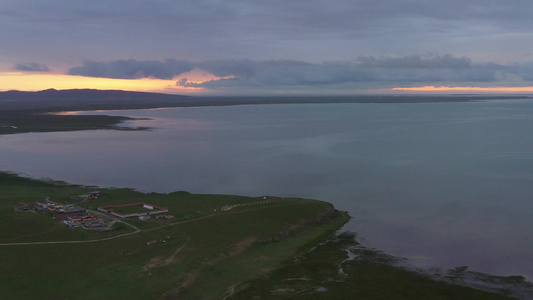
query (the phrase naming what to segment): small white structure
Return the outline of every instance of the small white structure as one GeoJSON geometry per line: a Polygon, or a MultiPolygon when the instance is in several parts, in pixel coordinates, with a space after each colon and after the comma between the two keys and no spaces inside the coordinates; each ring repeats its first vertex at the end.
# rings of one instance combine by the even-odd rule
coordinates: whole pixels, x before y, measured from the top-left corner
{"type": "Polygon", "coordinates": [[[154,207],[150,205],[144,204],[143,207],[147,209],[152,210],[154,209],[154,207]]]}

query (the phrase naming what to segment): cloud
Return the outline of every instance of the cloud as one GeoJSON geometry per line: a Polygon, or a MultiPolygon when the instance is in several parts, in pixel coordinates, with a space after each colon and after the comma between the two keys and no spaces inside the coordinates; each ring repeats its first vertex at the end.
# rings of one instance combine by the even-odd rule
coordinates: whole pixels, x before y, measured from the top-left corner
{"type": "Polygon", "coordinates": [[[285,86],[298,85],[315,85],[341,82],[351,76],[356,75],[357,71],[351,69],[350,64],[337,64],[327,63],[317,64],[300,61],[290,60],[255,61],[247,60],[218,60],[203,62],[198,64],[199,68],[219,77],[223,77],[232,76],[232,79],[221,79],[220,82],[230,82],[234,83],[239,82],[251,85],[285,86]]]}
{"type": "Polygon", "coordinates": [[[82,66],[70,68],[67,74],[72,75],[77,75],[91,77],[122,79],[136,79],[145,78],[168,79],[172,79],[180,74],[188,72],[194,68],[194,66],[191,62],[185,61],[180,61],[173,59],[168,59],[164,61],[139,61],[131,59],[129,60],[120,60],[108,62],[85,61],[82,66]]]}
{"type": "Polygon", "coordinates": [[[16,64],[15,67],[16,70],[25,71],[44,72],[49,72],[50,70],[47,65],[43,64],[33,63],[28,63],[26,64],[16,64]]]}
{"type": "Polygon", "coordinates": [[[357,59],[359,66],[363,67],[380,68],[378,67],[407,69],[435,69],[439,68],[454,69],[464,69],[474,67],[472,60],[466,57],[457,58],[450,54],[446,54],[442,56],[438,55],[428,55],[424,56],[418,55],[412,55],[400,57],[381,57],[377,58],[372,56],[362,56],[357,59]]]}
{"type": "Polygon", "coordinates": [[[523,62],[521,63],[516,63],[511,66],[509,72],[527,81],[533,82],[533,62],[523,62]]]}
{"type": "Polygon", "coordinates": [[[467,85],[478,86],[518,86],[528,84],[533,80],[533,63],[524,62],[507,65],[492,63],[478,63],[467,57],[459,57],[449,54],[440,55],[434,54],[388,57],[390,56],[361,56],[351,61],[313,63],[297,60],[258,60],[242,59],[212,60],[195,62],[184,60],[169,59],[162,61],[119,60],[108,62],[85,62],[82,66],[71,68],[68,74],[96,77],[136,79],[144,78],[172,79],[196,68],[219,78],[201,82],[180,78],[175,86],[203,88],[214,91],[220,90],[235,91],[244,90],[251,91],[256,90],[260,91],[275,90],[281,91],[296,90],[308,91],[331,90],[353,90],[434,85],[435,86],[463,86],[467,85]]]}
{"type": "Polygon", "coordinates": [[[183,78],[181,79],[176,82],[176,86],[179,86],[186,87],[190,86],[187,78],[183,78]]]}
{"type": "Polygon", "coordinates": [[[313,63],[291,60],[254,61],[246,60],[226,60],[208,61],[199,63],[198,67],[219,77],[232,76],[232,78],[213,80],[202,83],[187,83],[192,86],[209,88],[250,87],[272,87],[276,88],[291,87],[335,87],[358,88],[371,85],[392,86],[400,85],[465,83],[466,82],[491,83],[499,80],[504,72],[509,72],[508,68],[497,64],[474,64],[471,59],[464,57],[459,58],[448,54],[443,56],[437,55],[414,55],[399,57],[382,57],[364,56],[350,62],[335,62],[313,63]]]}
{"type": "Polygon", "coordinates": [[[143,1],[109,0],[89,5],[79,1],[49,0],[45,2],[5,0],[0,3],[0,38],[3,42],[0,48],[0,62],[26,61],[31,54],[31,60],[57,64],[84,59],[93,61],[114,59],[123,55],[140,60],[152,59],[159,60],[169,57],[200,61],[215,59],[248,59],[259,60],[286,59],[316,62],[354,59],[353,53],[390,56],[443,51],[463,54],[478,59],[496,59],[508,62],[516,61],[532,48],[533,1],[435,0],[377,0],[293,0],[250,1],[236,0],[223,1],[211,0],[183,1],[143,1]],[[21,51],[19,49],[31,49],[39,44],[39,52],[21,51]]]}

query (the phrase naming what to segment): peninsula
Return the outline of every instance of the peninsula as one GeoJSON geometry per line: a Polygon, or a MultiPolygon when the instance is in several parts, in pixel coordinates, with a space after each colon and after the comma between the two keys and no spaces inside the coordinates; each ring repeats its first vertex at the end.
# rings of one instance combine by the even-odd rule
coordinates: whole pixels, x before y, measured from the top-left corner
{"type": "MultiPolygon", "coordinates": [[[[508,299],[504,296],[435,281],[423,275],[390,266],[395,259],[374,250],[364,248],[356,243],[353,234],[336,232],[350,219],[347,213],[335,210],[329,203],[315,200],[266,196],[252,197],[225,195],[198,195],[182,192],[145,194],[129,189],[100,189],[57,182],[34,180],[7,173],[0,173],[0,225],[0,299],[254,299],[294,299],[348,299],[353,297],[369,299],[390,299],[402,294],[402,299],[417,299],[420,294],[427,299],[508,299]]],[[[461,276],[459,271],[449,276],[461,276]]]]}

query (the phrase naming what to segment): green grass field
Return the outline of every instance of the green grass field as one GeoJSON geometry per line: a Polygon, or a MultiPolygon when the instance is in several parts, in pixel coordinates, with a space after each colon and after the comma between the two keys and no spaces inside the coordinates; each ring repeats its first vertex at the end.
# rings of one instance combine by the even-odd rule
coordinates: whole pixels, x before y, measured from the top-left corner
{"type": "Polygon", "coordinates": [[[85,188],[78,186],[59,185],[24,179],[0,172],[2,195],[0,203],[0,243],[7,243],[96,240],[134,231],[125,225],[112,232],[89,231],[79,228],[69,228],[56,222],[51,215],[26,212],[15,212],[13,208],[20,200],[29,203],[48,198],[53,201],[63,203],[72,203],[94,209],[98,206],[122,204],[141,201],[168,208],[170,214],[183,217],[170,220],[128,220],[131,224],[140,228],[142,232],[114,239],[84,243],[18,245],[0,246],[0,299],[155,299],[164,297],[195,298],[199,294],[205,299],[216,299],[228,293],[228,287],[263,274],[294,253],[311,238],[331,232],[346,222],[348,218],[344,213],[324,221],[324,225],[316,226],[306,225],[308,220],[316,220],[334,212],[328,203],[313,200],[295,199],[279,200],[273,204],[240,207],[226,212],[220,211],[221,206],[249,201],[257,203],[258,198],[222,195],[195,195],[184,192],[165,194],[145,194],[126,189],[102,189],[100,199],[78,203],[69,197],[86,192],[85,188]],[[256,243],[287,233],[289,229],[303,232],[280,242],[268,243],[256,243]],[[148,246],[147,241],[164,239],[165,243],[148,246]],[[212,287],[207,291],[203,288],[206,284],[212,287]]]}

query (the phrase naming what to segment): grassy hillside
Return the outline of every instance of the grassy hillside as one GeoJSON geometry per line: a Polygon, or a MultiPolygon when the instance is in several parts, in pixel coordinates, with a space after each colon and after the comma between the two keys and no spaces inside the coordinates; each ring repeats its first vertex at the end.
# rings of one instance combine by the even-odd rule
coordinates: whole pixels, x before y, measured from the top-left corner
{"type": "Polygon", "coordinates": [[[92,189],[24,179],[0,172],[0,226],[0,299],[144,299],[171,298],[188,299],[219,299],[228,294],[231,287],[251,278],[265,274],[311,240],[329,234],[346,222],[349,216],[336,212],[330,204],[314,200],[277,198],[276,203],[258,204],[262,198],[221,195],[195,195],[184,192],[165,194],[145,194],[126,189],[102,189],[99,200],[71,200],[70,196],[84,194],[92,189]],[[151,219],[145,222],[133,217],[126,221],[142,230],[135,234],[133,229],[117,222],[113,231],[102,232],[76,228],[68,228],[46,213],[17,212],[13,209],[22,201],[29,203],[46,199],[63,204],[73,203],[93,210],[99,206],[121,204],[141,201],[167,208],[174,218],[170,220],[151,219]],[[228,211],[219,210],[226,204],[247,204],[253,205],[236,207],[228,211]],[[73,243],[18,245],[12,243],[45,242],[66,242],[73,243]],[[148,240],[167,241],[151,246],[147,245],[148,240]],[[125,234],[133,233],[119,238],[99,241],[101,239],[125,234]]]}

